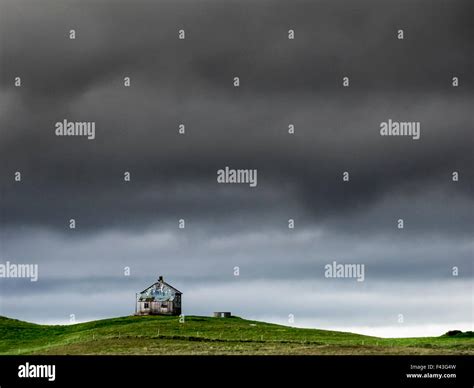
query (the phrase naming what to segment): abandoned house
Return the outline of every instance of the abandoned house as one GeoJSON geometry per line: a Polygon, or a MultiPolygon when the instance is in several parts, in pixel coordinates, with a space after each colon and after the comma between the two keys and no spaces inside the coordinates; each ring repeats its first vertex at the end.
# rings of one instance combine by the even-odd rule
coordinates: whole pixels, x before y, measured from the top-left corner
{"type": "Polygon", "coordinates": [[[181,297],[182,293],[178,290],[165,282],[162,276],[160,276],[157,282],[153,284],[138,294],[136,300],[136,308],[135,315],[181,315],[181,297]]]}

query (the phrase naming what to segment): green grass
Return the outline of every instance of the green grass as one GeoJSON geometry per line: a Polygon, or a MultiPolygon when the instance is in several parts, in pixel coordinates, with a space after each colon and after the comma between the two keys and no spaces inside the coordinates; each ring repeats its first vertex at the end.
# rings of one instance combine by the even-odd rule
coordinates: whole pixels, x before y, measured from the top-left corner
{"type": "Polygon", "coordinates": [[[41,325],[0,317],[0,354],[5,355],[28,354],[54,355],[127,354],[153,355],[168,354],[210,355],[217,354],[281,354],[327,354],[331,355],[356,354],[474,354],[474,337],[467,335],[414,338],[386,339],[342,332],[295,328],[262,322],[245,320],[237,317],[227,318],[215,318],[192,316],[187,316],[184,323],[180,323],[178,317],[154,316],[130,316],[118,318],[107,319],[72,325],[41,325]]]}

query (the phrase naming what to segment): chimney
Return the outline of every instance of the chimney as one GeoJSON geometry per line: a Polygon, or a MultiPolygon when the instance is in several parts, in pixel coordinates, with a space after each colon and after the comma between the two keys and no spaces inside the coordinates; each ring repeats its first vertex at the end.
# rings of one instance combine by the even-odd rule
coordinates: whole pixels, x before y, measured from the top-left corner
{"type": "Polygon", "coordinates": [[[163,276],[159,276],[159,277],[158,281],[161,282],[163,282],[163,276]]]}

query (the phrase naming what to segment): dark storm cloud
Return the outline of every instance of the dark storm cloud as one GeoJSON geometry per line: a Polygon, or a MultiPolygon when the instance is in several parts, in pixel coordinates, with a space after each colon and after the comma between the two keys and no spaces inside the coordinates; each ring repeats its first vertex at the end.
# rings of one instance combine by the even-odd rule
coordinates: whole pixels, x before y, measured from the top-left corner
{"type": "MultiPolygon", "coordinates": [[[[276,1],[211,3],[175,2],[127,2],[2,3],[2,93],[2,151],[3,221],[8,225],[44,225],[60,230],[69,217],[81,219],[80,233],[108,227],[130,228],[185,218],[215,220],[249,214],[269,221],[295,216],[310,223],[341,219],[351,213],[362,214],[377,203],[393,197],[393,208],[410,203],[410,196],[442,190],[469,206],[473,196],[472,116],[469,109],[473,99],[472,66],[472,24],[468,18],[471,2],[357,2],[291,2],[276,1]],[[218,187],[215,181],[216,170],[226,165],[241,168],[259,168],[259,188],[218,187]],[[53,137],[53,123],[64,118],[97,121],[97,139],[92,140],[53,137]],[[422,121],[421,140],[380,138],[377,125],[387,118],[422,121]],[[175,131],[180,122],[186,123],[188,133],[180,138],[175,131]],[[452,75],[459,75],[462,84],[456,90],[449,85],[452,75]],[[340,79],[345,75],[351,76],[351,87],[343,90],[340,79]],[[21,186],[12,181],[13,171],[23,171],[21,186]],[[21,74],[23,88],[12,88],[12,78],[21,74]],[[452,170],[460,171],[461,181],[453,185],[450,179],[452,170]],[[132,182],[127,185],[122,182],[123,170],[132,172],[132,182]],[[292,137],[285,133],[288,123],[295,123],[297,133],[292,137]],[[399,27],[405,29],[406,39],[402,42],[394,38],[399,27]],[[122,88],[122,78],[128,75],[132,77],[132,88],[122,88]],[[351,172],[351,183],[342,184],[341,171],[351,172]],[[232,88],[232,76],[241,76],[242,87],[232,88]],[[69,28],[77,29],[77,40],[67,40],[69,28]],[[185,28],[187,40],[177,40],[177,29],[185,28]],[[296,40],[287,40],[287,29],[295,29],[296,40]]],[[[451,222],[449,229],[466,230],[465,209],[455,208],[463,222],[451,222]]]]}
{"type": "Polygon", "coordinates": [[[363,82],[353,82],[353,88],[361,87],[364,91],[379,87],[385,92],[390,88],[399,91],[411,87],[416,91],[442,87],[446,74],[454,71],[463,77],[465,85],[471,83],[473,58],[465,54],[474,46],[471,37],[474,30],[469,18],[474,6],[468,1],[445,2],[441,1],[387,1],[362,1],[352,5],[342,1],[305,2],[297,1],[227,1],[223,3],[181,1],[132,2],[44,2],[40,4],[18,1],[2,2],[3,62],[6,67],[5,75],[21,73],[29,80],[31,93],[51,92],[58,100],[74,95],[128,68],[145,73],[149,85],[163,73],[181,91],[190,92],[188,81],[197,86],[201,82],[223,91],[228,90],[224,81],[237,69],[250,72],[251,82],[246,82],[246,88],[257,91],[270,88],[288,94],[292,89],[299,92],[326,89],[335,90],[333,77],[339,80],[341,73],[359,74],[363,82]],[[72,46],[66,38],[70,28],[78,29],[78,39],[72,46]],[[178,28],[185,28],[189,36],[186,41],[175,43],[178,28]],[[392,39],[399,28],[406,29],[406,39],[402,42],[392,39]],[[296,41],[287,41],[286,35],[289,28],[296,30],[296,41]]]}

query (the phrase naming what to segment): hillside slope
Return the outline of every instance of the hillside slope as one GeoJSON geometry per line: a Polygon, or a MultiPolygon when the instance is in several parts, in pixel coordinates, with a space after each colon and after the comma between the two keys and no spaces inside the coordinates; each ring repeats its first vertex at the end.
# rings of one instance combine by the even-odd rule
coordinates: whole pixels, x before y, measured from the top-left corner
{"type": "Polygon", "coordinates": [[[215,354],[408,354],[474,354],[474,338],[465,336],[392,339],[384,339],[349,333],[311,329],[301,329],[232,317],[227,319],[192,316],[186,317],[185,323],[180,323],[177,317],[151,316],[130,316],[118,318],[107,319],[72,325],[39,325],[2,317],[0,317],[0,354],[105,354],[168,354],[210,355],[215,354]]]}

